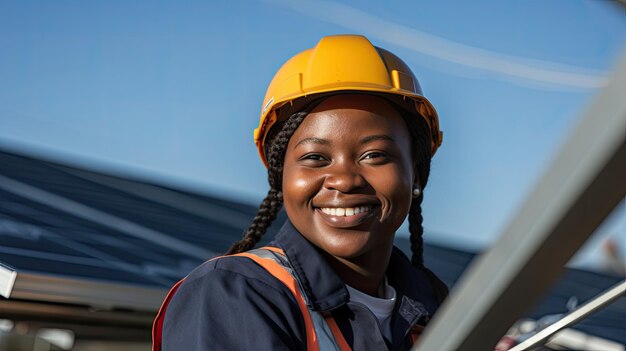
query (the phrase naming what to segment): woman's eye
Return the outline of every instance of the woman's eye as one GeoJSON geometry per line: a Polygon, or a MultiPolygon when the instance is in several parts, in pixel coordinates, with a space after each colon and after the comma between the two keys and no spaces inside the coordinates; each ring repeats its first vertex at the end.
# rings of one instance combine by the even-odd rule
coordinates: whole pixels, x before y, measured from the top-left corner
{"type": "Polygon", "coordinates": [[[307,154],[300,159],[303,160],[319,161],[323,161],[325,160],[324,156],[317,154],[307,154]]]}
{"type": "Polygon", "coordinates": [[[372,152],[368,153],[362,158],[367,159],[369,159],[384,158],[388,156],[384,153],[380,152],[372,152]]]}

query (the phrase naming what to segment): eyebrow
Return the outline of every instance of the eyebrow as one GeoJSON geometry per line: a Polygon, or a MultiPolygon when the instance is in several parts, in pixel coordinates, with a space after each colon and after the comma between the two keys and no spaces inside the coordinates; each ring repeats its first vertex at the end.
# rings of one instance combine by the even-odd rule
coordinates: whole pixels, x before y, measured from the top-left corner
{"type": "Polygon", "coordinates": [[[377,141],[379,140],[384,141],[395,142],[395,139],[388,135],[380,134],[382,135],[372,135],[362,138],[360,141],[361,144],[365,144],[373,141],[377,141]]]}
{"type": "Polygon", "coordinates": [[[331,142],[325,139],[318,138],[312,137],[308,137],[310,138],[305,138],[299,141],[294,147],[294,149],[303,144],[308,143],[312,143],[324,145],[331,145],[331,142]]]}
{"type": "MultiPolygon", "coordinates": [[[[364,137],[360,141],[361,144],[365,144],[371,142],[380,140],[384,141],[395,142],[395,139],[387,135],[382,134],[380,135],[372,135],[364,137]]],[[[294,146],[294,149],[301,145],[308,143],[313,143],[323,145],[331,145],[332,143],[328,140],[320,138],[313,137],[309,137],[301,140],[294,146]]]]}

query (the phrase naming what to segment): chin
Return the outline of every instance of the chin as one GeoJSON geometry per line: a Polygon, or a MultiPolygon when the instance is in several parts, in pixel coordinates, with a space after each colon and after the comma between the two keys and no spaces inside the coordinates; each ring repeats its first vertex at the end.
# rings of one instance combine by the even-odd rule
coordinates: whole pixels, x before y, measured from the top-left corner
{"type": "Polygon", "coordinates": [[[371,233],[354,232],[344,234],[334,240],[327,240],[321,243],[317,246],[328,254],[338,258],[349,260],[357,258],[369,253],[372,253],[378,251],[383,247],[385,243],[378,243],[378,244],[371,242],[371,233]]]}

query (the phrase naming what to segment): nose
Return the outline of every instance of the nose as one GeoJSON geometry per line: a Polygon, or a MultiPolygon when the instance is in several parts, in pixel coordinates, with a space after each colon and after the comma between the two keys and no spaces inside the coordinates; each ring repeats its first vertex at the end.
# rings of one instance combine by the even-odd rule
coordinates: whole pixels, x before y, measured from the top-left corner
{"type": "Polygon", "coordinates": [[[324,185],[325,188],[331,190],[336,190],[344,193],[348,193],[356,189],[367,187],[367,182],[363,176],[359,171],[357,166],[349,164],[349,162],[338,162],[327,169],[329,172],[325,178],[324,185]]]}

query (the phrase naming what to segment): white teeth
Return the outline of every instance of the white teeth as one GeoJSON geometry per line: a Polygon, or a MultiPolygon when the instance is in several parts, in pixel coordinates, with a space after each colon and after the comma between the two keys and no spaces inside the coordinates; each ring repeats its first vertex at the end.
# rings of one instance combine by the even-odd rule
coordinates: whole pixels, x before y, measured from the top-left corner
{"type": "Polygon", "coordinates": [[[321,211],[326,214],[328,214],[334,216],[350,216],[358,214],[363,212],[367,212],[371,211],[371,206],[358,206],[360,207],[346,208],[321,208],[321,211]]]}

